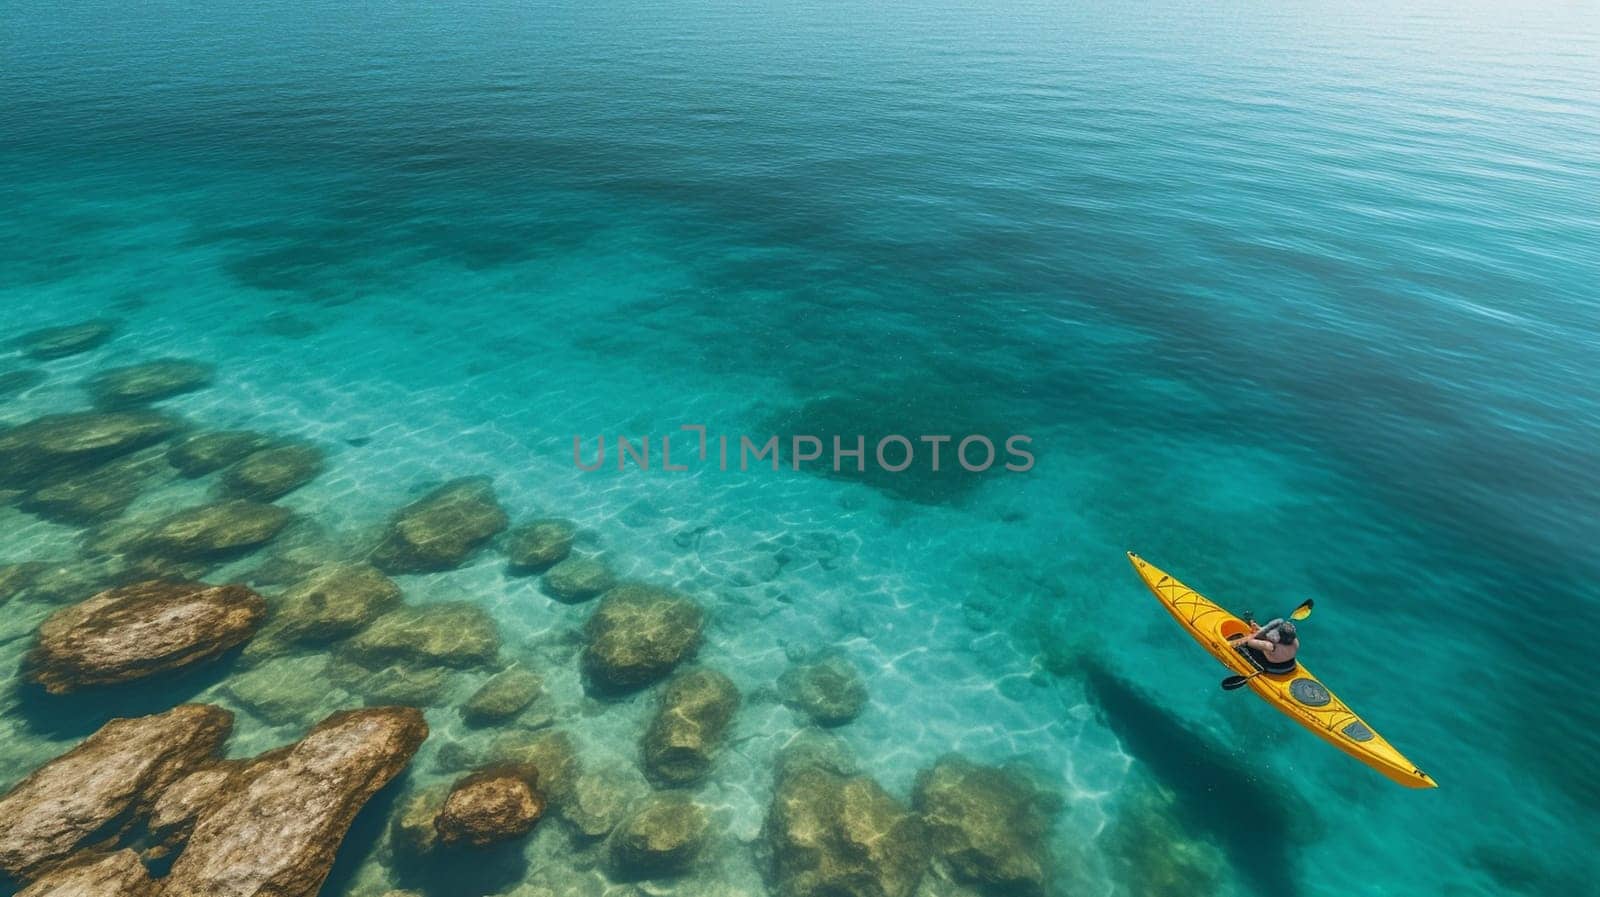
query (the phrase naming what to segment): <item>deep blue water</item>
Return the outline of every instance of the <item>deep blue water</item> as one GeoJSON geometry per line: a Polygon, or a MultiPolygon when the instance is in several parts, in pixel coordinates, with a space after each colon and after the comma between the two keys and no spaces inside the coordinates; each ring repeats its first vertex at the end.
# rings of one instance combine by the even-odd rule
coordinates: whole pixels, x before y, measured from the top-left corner
{"type": "MultiPolygon", "coordinates": [[[[1233,848],[1224,875],[1240,894],[1284,886],[1305,894],[1551,894],[1590,875],[1600,780],[1588,632],[1600,623],[1600,301],[1600,11],[1583,4],[1042,3],[567,3],[41,4],[8,2],[0,35],[0,320],[8,332],[102,316],[122,321],[120,336],[98,352],[42,365],[49,379],[0,405],[0,424],[85,404],[77,382],[99,368],[173,354],[217,363],[218,385],[165,404],[207,426],[253,426],[313,438],[332,449],[330,473],[283,502],[338,528],[372,527],[424,480],[487,472],[515,516],[557,512],[580,520],[625,571],[697,592],[715,616],[704,658],[754,693],[784,668],[784,651],[839,645],[866,671],[875,709],[842,732],[895,794],[944,751],[1031,762],[1058,780],[1072,807],[1057,827],[1057,855],[1077,894],[1126,885],[1099,839],[1132,781],[1156,777],[1190,803],[1184,826],[1223,845],[1253,808],[1155,747],[1200,732],[1197,751],[1299,809],[1303,830],[1258,848],[1285,868],[1266,883],[1233,848]],[[671,433],[688,423],[731,434],[800,427],[866,432],[1029,434],[1039,463],[1029,473],[855,482],[801,472],[581,473],[570,462],[573,435],[671,433]],[[1216,691],[1217,668],[1163,616],[1125,565],[1132,548],[1226,604],[1267,616],[1315,595],[1304,655],[1326,682],[1443,785],[1406,793],[1321,744],[1245,694],[1216,691]],[[1085,644],[1155,708],[1086,690],[1074,660],[1085,644]],[[775,537],[830,544],[828,562],[766,571],[758,548],[775,537]]],[[[738,723],[748,746],[707,792],[731,843],[720,870],[741,883],[770,787],[770,754],[795,726],[780,706],[753,700],[738,723]]],[[[404,583],[415,600],[469,597],[494,609],[514,649],[542,666],[572,617],[489,562],[404,583]]],[[[0,561],[67,555],[75,532],[3,509],[0,561]]],[[[575,725],[597,755],[637,730],[627,707],[575,725]]],[[[62,749],[11,725],[0,781],[62,749]]],[[[26,645],[21,627],[0,643],[7,665],[26,645]]],[[[274,744],[293,732],[244,731],[274,744]]]]}

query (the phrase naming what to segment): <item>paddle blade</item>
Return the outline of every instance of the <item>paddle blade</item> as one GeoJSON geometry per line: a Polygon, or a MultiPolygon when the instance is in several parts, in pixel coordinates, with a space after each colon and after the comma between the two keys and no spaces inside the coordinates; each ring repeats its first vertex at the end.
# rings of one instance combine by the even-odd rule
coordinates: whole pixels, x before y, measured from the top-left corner
{"type": "Polygon", "coordinates": [[[1229,691],[1238,689],[1247,683],[1250,677],[1242,675],[1236,675],[1225,678],[1221,683],[1222,689],[1229,691]]]}
{"type": "Polygon", "coordinates": [[[1304,620],[1310,616],[1313,608],[1314,603],[1313,599],[1308,599],[1292,611],[1290,615],[1290,619],[1296,621],[1304,620]]]}

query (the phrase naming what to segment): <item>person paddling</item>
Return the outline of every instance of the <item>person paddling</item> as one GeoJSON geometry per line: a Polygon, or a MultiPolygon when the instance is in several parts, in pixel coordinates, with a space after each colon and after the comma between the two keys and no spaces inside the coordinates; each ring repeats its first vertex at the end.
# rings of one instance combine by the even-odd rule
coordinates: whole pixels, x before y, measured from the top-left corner
{"type": "Polygon", "coordinates": [[[1297,630],[1292,621],[1278,618],[1263,626],[1256,626],[1252,623],[1252,631],[1248,634],[1231,637],[1228,642],[1235,647],[1245,649],[1265,672],[1277,674],[1294,672],[1297,665],[1295,659],[1299,646],[1297,630]]]}

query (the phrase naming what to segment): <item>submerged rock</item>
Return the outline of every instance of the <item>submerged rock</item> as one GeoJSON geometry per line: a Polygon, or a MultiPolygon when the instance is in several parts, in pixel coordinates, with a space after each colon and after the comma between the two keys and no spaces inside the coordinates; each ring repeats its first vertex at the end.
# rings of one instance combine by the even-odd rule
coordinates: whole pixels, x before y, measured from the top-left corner
{"type": "Polygon", "coordinates": [[[248,712],[271,725],[284,725],[307,722],[330,698],[330,689],[326,677],[328,662],[325,656],[302,656],[273,660],[232,676],[224,683],[223,690],[248,712]]]}
{"type": "Polygon", "coordinates": [[[373,566],[363,563],[324,565],[290,586],[277,600],[271,626],[271,634],[278,639],[309,644],[324,644],[345,638],[362,630],[385,613],[397,607],[401,600],[401,591],[398,585],[373,566]]]}
{"type": "Polygon", "coordinates": [[[147,363],[110,369],[97,374],[87,382],[87,388],[96,403],[103,407],[118,408],[150,403],[204,388],[211,384],[214,370],[210,365],[181,359],[163,359],[147,363]]]}
{"type": "Polygon", "coordinates": [[[567,801],[559,808],[563,818],[567,820],[581,837],[593,840],[609,835],[625,817],[629,807],[650,790],[636,772],[620,769],[607,769],[602,771],[581,773],[574,781],[567,801]]]}
{"type": "Polygon", "coordinates": [[[926,834],[918,818],[867,777],[846,777],[818,766],[802,766],[789,770],[779,781],[767,822],[767,834],[772,848],[777,892],[784,897],[910,897],[930,862],[926,834]]]}
{"type": "Polygon", "coordinates": [[[244,500],[233,500],[190,508],[169,516],[144,533],[138,540],[139,546],[161,556],[180,560],[230,556],[248,552],[270,541],[289,521],[292,512],[279,506],[244,500]]]}
{"type": "Polygon", "coordinates": [[[831,653],[813,661],[795,665],[785,672],[778,682],[780,696],[786,705],[805,714],[818,725],[828,727],[843,725],[855,719],[864,709],[868,700],[866,688],[859,672],[849,660],[841,655],[831,653]]]}
{"type": "Polygon", "coordinates": [[[147,480],[160,471],[163,466],[159,457],[133,456],[112,461],[98,468],[47,484],[27,495],[19,503],[19,507],[46,519],[65,524],[87,526],[120,516],[140,494],[147,480]]]}
{"type": "Polygon", "coordinates": [[[401,804],[390,825],[391,837],[399,847],[415,855],[421,855],[432,851],[438,844],[438,832],[435,823],[452,789],[452,785],[440,783],[423,788],[409,795],[401,804]]]}
{"type": "Polygon", "coordinates": [[[685,785],[700,780],[709,772],[714,754],[721,744],[740,701],[739,691],[727,676],[710,669],[696,669],[680,673],[671,680],[663,692],[660,705],[643,738],[644,769],[651,778],[665,785],[685,785]]]}
{"type": "Polygon", "coordinates": [[[379,545],[373,551],[372,560],[380,568],[391,573],[417,573],[454,569],[491,538],[507,527],[509,519],[498,503],[490,480],[486,477],[469,477],[448,482],[395,513],[379,545]]]}
{"type": "Polygon", "coordinates": [[[0,799],[0,871],[26,881],[61,863],[85,845],[108,838],[143,814],[166,787],[212,758],[230,733],[233,717],[223,709],[200,705],[182,705],[163,714],[131,719],[113,719],[74,749],[41,767],[0,799]]]}
{"type": "Polygon", "coordinates": [[[141,541],[153,527],[154,521],[148,514],[124,519],[112,520],[86,530],[79,542],[83,555],[102,559],[112,557],[121,559],[139,552],[141,541]]]}
{"type": "Polygon", "coordinates": [[[1061,810],[1060,798],[1043,790],[1019,770],[980,766],[955,755],[946,757],[917,777],[913,803],[921,814],[936,856],[943,860],[956,880],[996,895],[1044,895],[1047,891],[1048,874],[1051,867],[1048,835],[1053,816],[1061,810]]]}
{"type": "Polygon", "coordinates": [[[133,850],[125,849],[109,854],[93,854],[48,873],[20,892],[16,897],[152,897],[157,889],[146,868],[133,850]]]}
{"type": "Polygon", "coordinates": [[[119,577],[121,571],[108,562],[96,561],[52,562],[28,562],[0,567],[0,605],[11,597],[24,594],[37,601],[54,604],[80,600],[103,590],[119,577]]]}
{"type": "Polygon", "coordinates": [[[545,593],[558,600],[566,603],[580,603],[600,595],[615,586],[615,578],[607,564],[599,557],[571,557],[550,568],[540,582],[545,593]]]}
{"type": "Polygon", "coordinates": [[[16,340],[17,347],[29,357],[41,360],[53,360],[85,352],[104,344],[114,335],[117,326],[115,322],[107,320],[91,320],[71,325],[57,326],[35,330],[25,334],[16,340]]]}
{"type": "Polygon", "coordinates": [[[146,822],[146,827],[153,846],[145,851],[150,858],[164,858],[188,838],[197,819],[209,806],[217,801],[227,788],[249,764],[244,760],[230,760],[215,763],[187,774],[162,791],[156,800],[146,822]]]}
{"type": "Polygon", "coordinates": [[[400,608],[379,618],[347,643],[346,650],[349,656],[368,666],[397,662],[405,662],[422,665],[433,664],[461,668],[492,664],[498,656],[500,641],[498,629],[492,618],[479,606],[465,602],[443,602],[434,604],[400,608]]]}
{"type": "Polygon", "coordinates": [[[111,460],[163,441],[178,431],[180,424],[175,418],[143,411],[80,413],[50,415],[0,431],[0,483],[25,486],[45,477],[54,478],[87,470],[111,460]]]}
{"type": "Polygon", "coordinates": [[[681,794],[661,793],[645,798],[611,834],[610,849],[613,868],[621,878],[651,878],[681,873],[689,867],[704,847],[709,830],[709,818],[701,806],[681,794]]]}
{"type": "Polygon", "coordinates": [[[791,772],[810,767],[820,768],[848,778],[861,774],[859,759],[840,737],[815,729],[799,731],[780,751],[775,759],[776,777],[781,780],[791,772]]]}
{"type": "Polygon", "coordinates": [[[212,586],[195,583],[146,582],[112,589],[51,615],[40,627],[37,642],[27,661],[31,678],[55,695],[93,686],[117,684],[179,669],[215,658],[249,639],[267,616],[265,601],[244,585],[212,586]]]}
{"type": "Polygon", "coordinates": [[[577,530],[575,523],[564,519],[543,519],[533,521],[512,530],[506,539],[506,550],[510,571],[515,574],[523,575],[539,572],[565,559],[570,553],[577,530]]]}
{"type": "Polygon", "coordinates": [[[253,760],[199,817],[187,843],[163,883],[162,897],[311,897],[318,892],[331,869],[336,852],[358,810],[406,767],[429,733],[420,711],[408,708],[377,708],[339,713],[319,724],[301,741],[253,760]]]}
{"type": "Polygon", "coordinates": [[[687,597],[672,591],[644,585],[626,584],[610,590],[602,599],[585,627],[586,642],[583,653],[583,666],[593,684],[605,691],[624,691],[646,686],[666,676],[681,662],[691,657],[699,646],[704,614],[700,607],[687,597]]]}
{"type": "Polygon", "coordinates": [[[582,770],[574,742],[567,733],[557,730],[546,730],[532,733],[514,731],[494,740],[488,750],[489,763],[496,764],[526,765],[538,771],[540,791],[555,806],[560,807],[571,798],[573,788],[582,770]]]}
{"type": "Polygon", "coordinates": [[[322,568],[332,565],[357,565],[371,567],[362,560],[370,551],[359,538],[328,527],[309,517],[297,515],[259,556],[258,562],[248,575],[250,583],[262,585],[289,585],[313,576],[322,568]]]}
{"type": "Polygon", "coordinates": [[[167,457],[170,464],[186,477],[195,478],[220,470],[244,459],[271,444],[271,437],[254,431],[239,430],[200,433],[179,441],[168,450],[167,457]]]}
{"type": "Polygon", "coordinates": [[[452,683],[452,670],[436,666],[418,666],[407,663],[380,664],[368,667],[344,657],[336,657],[326,668],[331,683],[363,698],[367,706],[397,705],[424,707],[440,704],[452,683]]]}
{"type": "Polygon", "coordinates": [[[1104,835],[1106,852],[1112,857],[1112,867],[1130,893],[1155,897],[1203,897],[1221,892],[1223,883],[1221,872],[1229,868],[1227,857],[1216,845],[1196,837],[1177,821],[1179,816],[1174,795],[1169,791],[1151,784],[1140,784],[1130,790],[1115,820],[1104,835]]]}
{"type": "Polygon", "coordinates": [[[514,666],[495,675],[487,682],[462,706],[461,715],[468,725],[481,727],[499,724],[516,717],[539,697],[543,689],[543,679],[537,674],[518,666],[514,666]]]}
{"type": "Polygon", "coordinates": [[[257,450],[223,472],[220,482],[221,492],[226,496],[264,501],[271,501],[293,492],[316,478],[324,470],[324,458],[321,449],[311,445],[293,444],[257,450]]]}
{"type": "Polygon", "coordinates": [[[483,847],[525,835],[532,830],[542,816],[545,808],[544,799],[536,790],[538,772],[529,766],[503,766],[473,773],[455,784],[446,798],[435,821],[440,843],[446,846],[468,845],[474,847],[483,847]]]}

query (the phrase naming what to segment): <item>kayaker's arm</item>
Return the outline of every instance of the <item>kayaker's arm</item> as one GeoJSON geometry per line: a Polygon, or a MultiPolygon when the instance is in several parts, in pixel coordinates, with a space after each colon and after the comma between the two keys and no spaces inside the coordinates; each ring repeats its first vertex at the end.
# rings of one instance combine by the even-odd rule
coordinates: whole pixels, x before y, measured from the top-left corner
{"type": "Polygon", "coordinates": [[[1247,646],[1260,651],[1266,651],[1274,648],[1275,644],[1258,637],[1267,635],[1284,623],[1284,619],[1280,617],[1272,620],[1263,626],[1257,626],[1252,623],[1253,630],[1249,633],[1231,637],[1227,640],[1235,647],[1247,646]]]}
{"type": "Polygon", "coordinates": [[[1276,647],[1273,643],[1260,639],[1244,636],[1240,636],[1230,640],[1230,644],[1236,647],[1249,647],[1263,652],[1271,650],[1276,647]]]}

